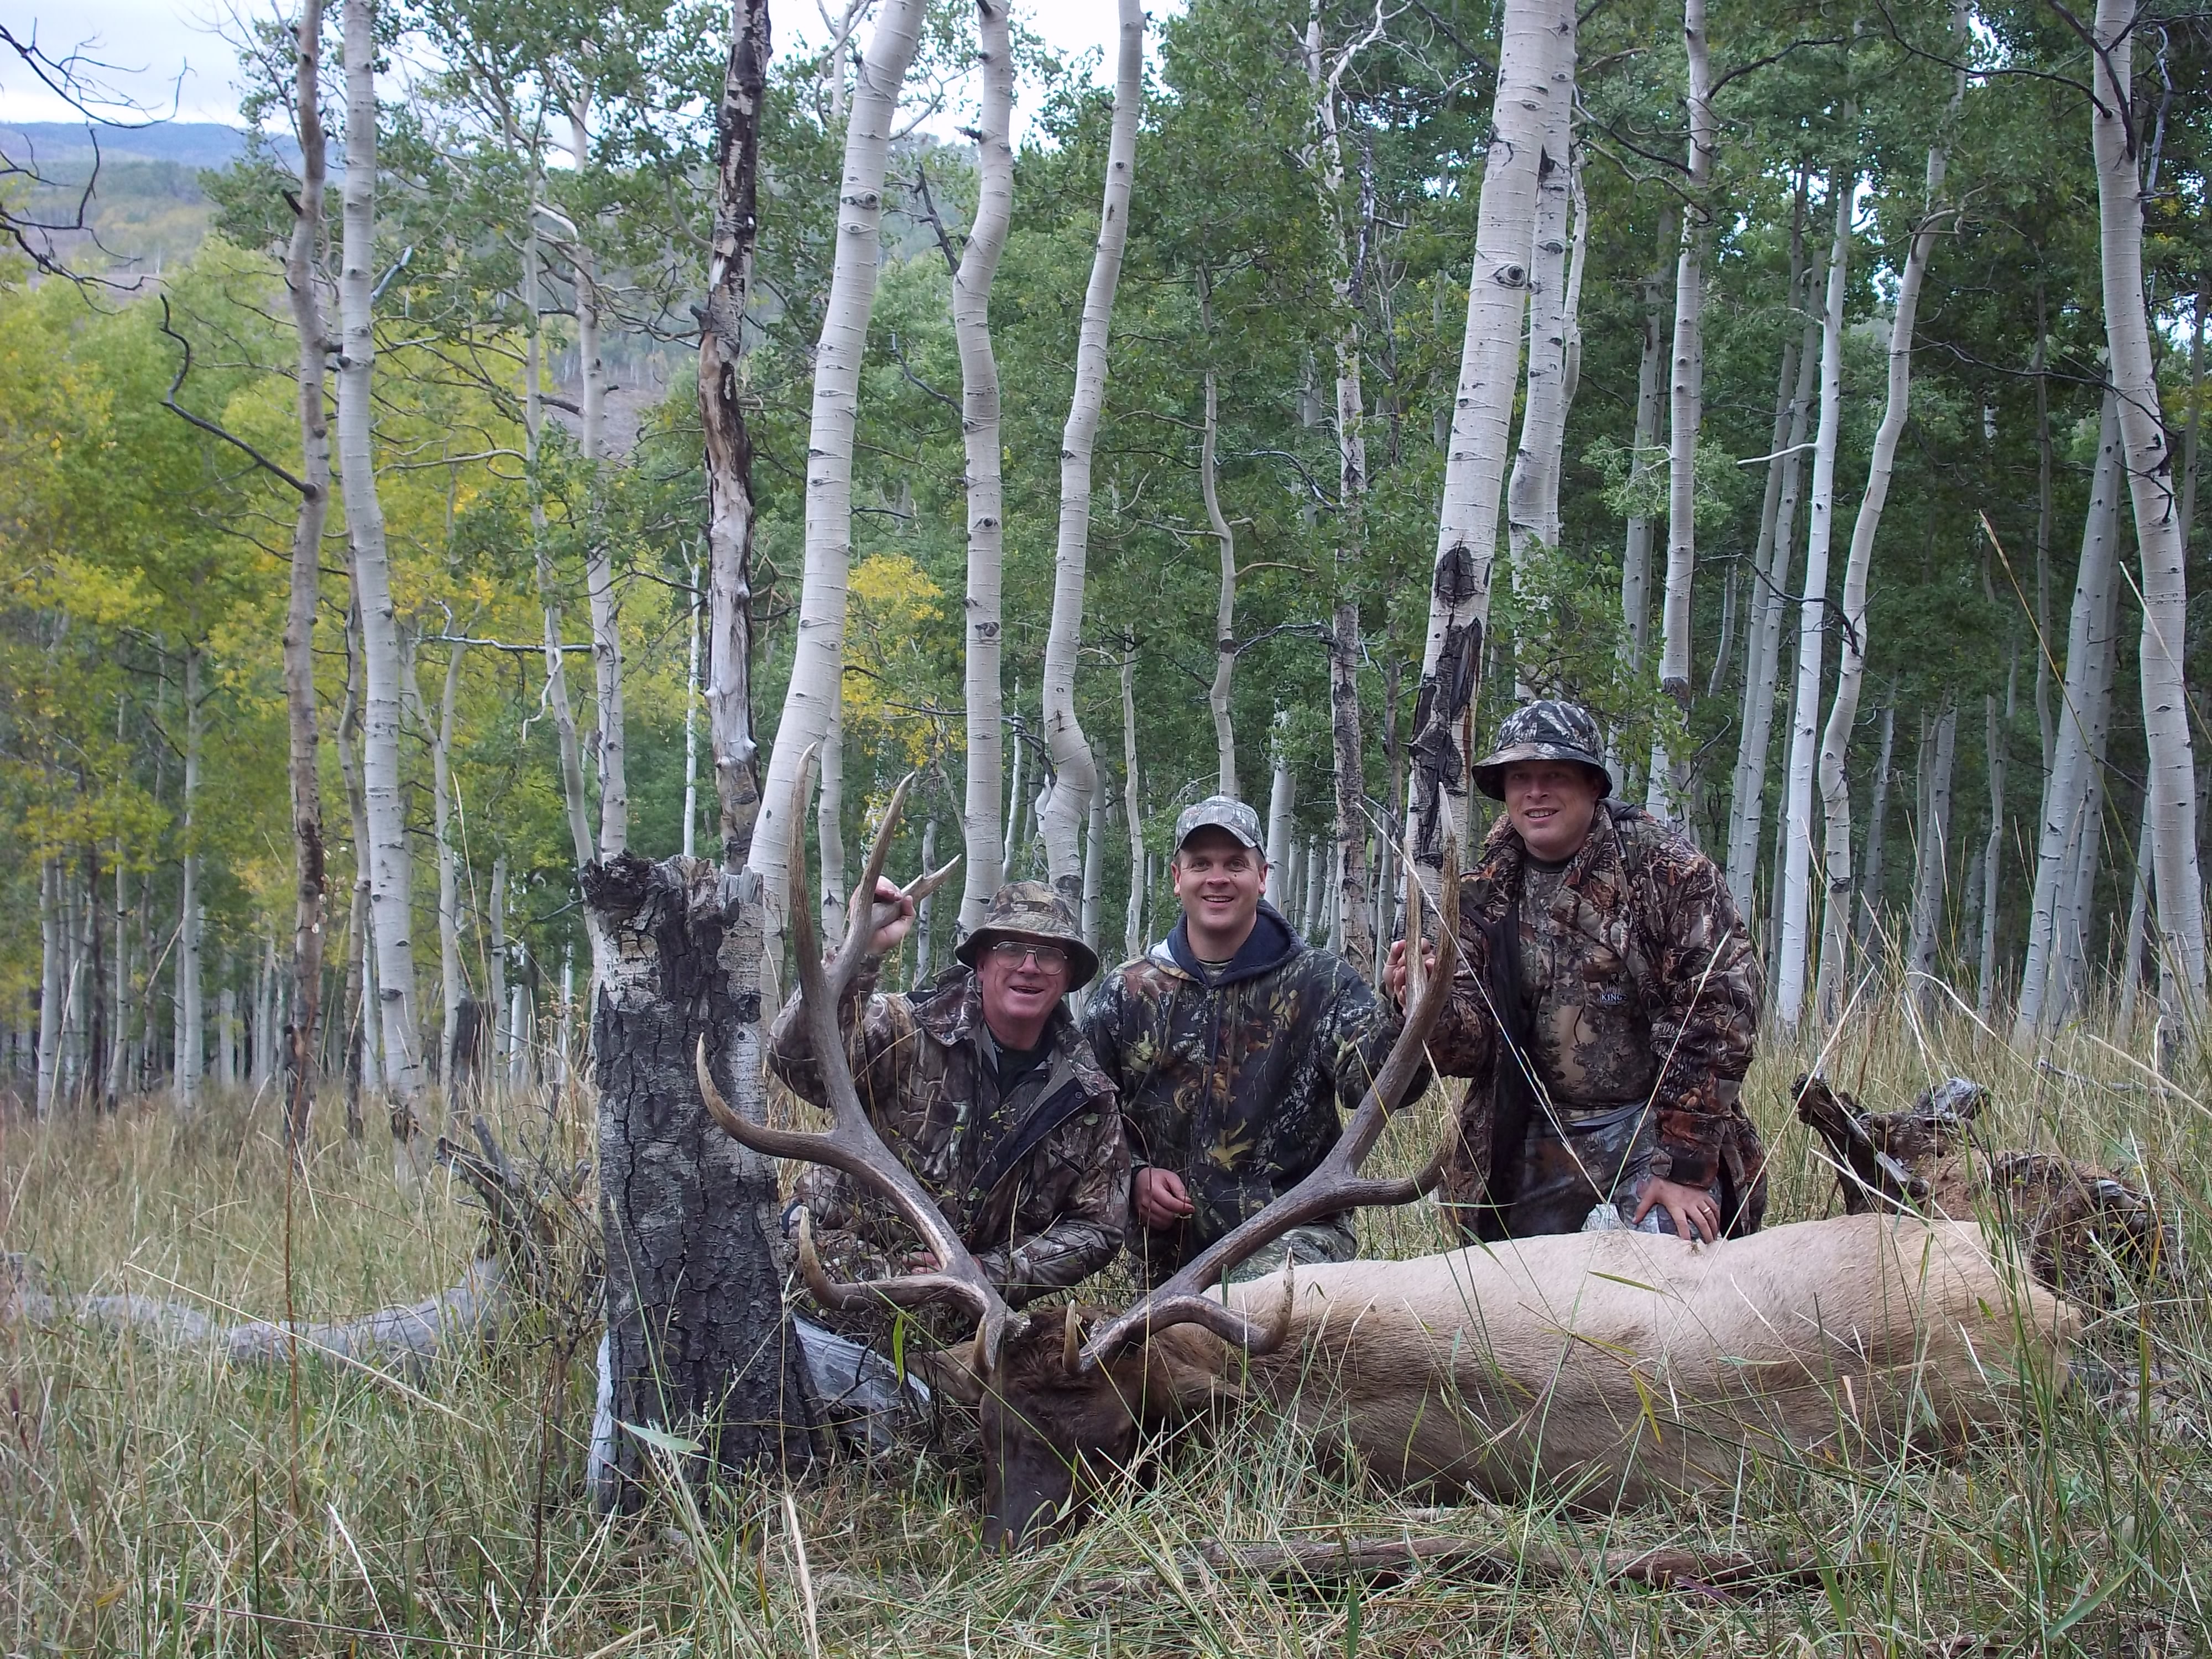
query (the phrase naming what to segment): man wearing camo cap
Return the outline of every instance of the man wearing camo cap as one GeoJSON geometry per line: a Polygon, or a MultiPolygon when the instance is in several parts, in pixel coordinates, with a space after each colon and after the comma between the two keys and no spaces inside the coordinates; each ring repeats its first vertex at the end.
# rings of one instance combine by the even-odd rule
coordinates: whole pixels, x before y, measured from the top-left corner
{"type": "MultiPolygon", "coordinates": [[[[958,963],[914,994],[876,994],[880,963],[912,928],[915,903],[885,878],[878,882],[877,904],[896,913],[872,935],[869,954],[838,1012],[859,1095],[877,1131],[924,1188],[1012,1306],[1074,1284],[1103,1266],[1121,1249],[1128,1209],[1129,1165],[1113,1089],[1065,1007],[1065,994],[1091,981],[1099,966],[1063,898],[1047,883],[1012,882],[994,893],[981,923],[957,948],[958,963]]],[[[823,1165],[802,1176],[785,1229],[803,1204],[811,1212],[822,1255],[845,1279],[876,1277],[933,1266],[890,1204],[823,1165]]],[[[798,998],[778,1018],[770,1039],[769,1067],[803,1098],[827,1102],[798,998]]]]}
{"type": "MultiPolygon", "coordinates": [[[[1440,1196],[1464,1237],[1486,1240],[1579,1230],[1608,1201],[1629,1224],[1710,1240],[1755,1230],[1765,1210],[1764,1147],[1739,1102],[1763,1006],[1763,972],[1719,869],[1670,826],[1613,799],[1595,720],[1577,704],[1546,699],[1519,708],[1502,724],[1494,750],[1472,768],[1475,786],[1505,809],[1463,883],[1459,918],[1463,963],[1429,1050],[1440,1073],[1472,1078],[1440,1196]]],[[[1403,995],[1403,942],[1394,948],[1385,988],[1403,995]]]]}
{"type": "MultiPolygon", "coordinates": [[[[1267,871],[1259,816],[1246,803],[1214,795],[1181,814],[1170,874],[1183,914],[1166,939],[1106,976],[1085,1011],[1085,1029],[1103,1069],[1118,1085],[1133,1167],[1132,1249],[1140,1274],[1156,1282],[1307,1175],[1337,1141],[1340,1109],[1355,1109],[1399,1030],[1358,972],[1336,952],[1309,945],[1261,895],[1267,871]]],[[[1230,1272],[1231,1280],[1257,1277],[1285,1264],[1349,1259],[1357,1248],[1351,1215],[1343,1212],[1293,1230],[1230,1272]]]]}

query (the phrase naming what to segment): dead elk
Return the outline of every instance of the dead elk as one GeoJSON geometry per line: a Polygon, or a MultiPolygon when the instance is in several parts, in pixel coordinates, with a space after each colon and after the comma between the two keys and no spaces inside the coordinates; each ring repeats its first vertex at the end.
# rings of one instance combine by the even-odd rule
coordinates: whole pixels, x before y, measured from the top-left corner
{"type": "MultiPolygon", "coordinates": [[[[705,1103],[729,1133],[763,1153],[829,1164],[881,1192],[937,1257],[937,1272],[861,1284],[832,1283],[803,1231],[799,1264],[811,1294],[830,1307],[953,1302],[978,1322],[969,1350],[936,1356],[931,1370],[978,1405],[986,1451],[986,1546],[1033,1541],[1077,1523],[1102,1486],[1127,1467],[1146,1429],[1218,1407],[1263,1403],[1354,1456],[1387,1484],[1506,1498],[1552,1490],[1600,1507],[1734,1483],[1746,1459],[1841,1456],[1925,1441],[1947,1448],[2007,1414],[2019,1378],[2061,1375],[2075,1317],[2045,1291],[2008,1279],[1976,1225],[1871,1214],[1788,1226],[1711,1246],[1633,1232],[1578,1234],[1476,1247],[1405,1261],[1367,1261],[1305,1267],[1221,1288],[1224,1273],[1294,1224],[1350,1206],[1410,1202],[1436,1184],[1441,1158],[1411,1178],[1371,1179],[1359,1170],[1411,1085],[1452,980],[1457,881],[1447,868],[1439,962],[1338,1145],[1314,1172],[1129,1308],[1088,1330],[1074,1311],[1015,1315],[921,1188],[875,1133],[855,1091],[836,1020],[875,919],[855,904],[842,947],[824,963],[812,945],[805,875],[794,860],[791,910],[805,1016],[830,1103],[831,1128],[811,1135],[748,1122],[729,1110],[699,1065],[705,1103]]],[[[896,796],[856,893],[872,893],[898,816],[896,796]]]]}

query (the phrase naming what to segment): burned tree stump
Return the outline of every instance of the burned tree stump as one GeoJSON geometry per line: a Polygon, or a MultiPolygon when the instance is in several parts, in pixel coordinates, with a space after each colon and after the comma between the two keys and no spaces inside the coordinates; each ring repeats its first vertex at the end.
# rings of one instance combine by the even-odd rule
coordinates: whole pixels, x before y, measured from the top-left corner
{"type": "Polygon", "coordinates": [[[723,958],[726,936],[739,920],[738,881],[711,863],[679,857],[656,863],[627,854],[584,872],[585,896],[611,943],[593,1017],[606,1316],[592,1461],[593,1494],[603,1507],[629,1506],[641,1498],[650,1447],[619,1425],[637,1425],[696,1442],[707,1468],[797,1465],[813,1456],[815,1431],[805,1367],[785,1314],[764,1224],[775,1215],[773,1166],[740,1146],[709,1118],[694,1077],[692,1055],[702,1037],[722,1091],[732,1094],[733,1052],[761,1018],[758,1006],[740,1007],[723,958]]]}

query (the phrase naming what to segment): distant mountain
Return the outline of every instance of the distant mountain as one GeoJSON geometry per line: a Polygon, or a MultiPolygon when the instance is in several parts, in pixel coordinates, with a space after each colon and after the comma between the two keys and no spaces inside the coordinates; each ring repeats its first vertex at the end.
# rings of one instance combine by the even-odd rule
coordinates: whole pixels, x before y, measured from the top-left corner
{"type": "MultiPolygon", "coordinates": [[[[92,160],[95,143],[104,161],[136,161],[171,163],[187,168],[222,168],[243,154],[246,135],[243,130],[218,123],[180,121],[121,128],[64,123],[0,123],[0,153],[19,162],[33,157],[42,170],[77,167],[92,160]]],[[[296,144],[289,134],[271,137],[274,148],[286,158],[296,155],[296,144]]]]}

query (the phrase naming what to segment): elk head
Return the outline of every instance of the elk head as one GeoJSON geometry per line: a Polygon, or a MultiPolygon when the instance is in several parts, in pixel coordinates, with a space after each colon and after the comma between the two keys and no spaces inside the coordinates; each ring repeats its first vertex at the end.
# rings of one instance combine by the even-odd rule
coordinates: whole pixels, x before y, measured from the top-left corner
{"type": "MultiPolygon", "coordinates": [[[[1073,1303],[1055,1318],[1015,1314],[933,1200],[878,1137],[859,1098],[836,1012],[880,920],[870,904],[912,777],[895,792],[854,896],[844,942],[826,963],[817,949],[802,848],[793,849],[789,909],[806,1030],[823,1081],[833,1125],[814,1134],[754,1124],[727,1107],[708,1073],[703,1041],[696,1056],[697,1079],[708,1111],[732,1138],[766,1155],[827,1164],[873,1188],[896,1208],[937,1259],[937,1270],[854,1285],[830,1279],[801,1212],[798,1262],[811,1294],[825,1306],[955,1304],[978,1321],[972,1346],[921,1357],[933,1384],[978,1410],[987,1475],[983,1544],[994,1550],[1044,1540],[1079,1525],[1104,1485],[1131,1469],[1146,1422],[1182,1414],[1237,1389],[1224,1371],[1224,1345],[1256,1357],[1279,1348],[1291,1328],[1295,1289],[1288,1271],[1267,1317],[1259,1320],[1207,1293],[1224,1272],[1292,1226],[1352,1205],[1406,1203],[1431,1189],[1442,1174],[1441,1152],[1420,1175],[1400,1180],[1367,1180],[1357,1173],[1413,1079],[1450,982],[1458,882],[1448,851],[1438,963],[1338,1145],[1313,1172],[1137,1304],[1091,1331],[1073,1303]]],[[[813,758],[811,751],[794,786],[791,822],[802,822],[813,758]]],[[[919,898],[945,879],[950,864],[902,890],[919,898]]]]}

